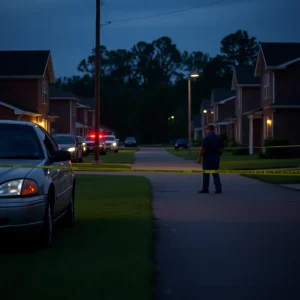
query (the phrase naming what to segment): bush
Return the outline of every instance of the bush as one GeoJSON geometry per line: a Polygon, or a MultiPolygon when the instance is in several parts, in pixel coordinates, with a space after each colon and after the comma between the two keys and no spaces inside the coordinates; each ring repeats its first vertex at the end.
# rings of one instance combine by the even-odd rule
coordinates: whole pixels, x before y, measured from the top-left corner
{"type": "Polygon", "coordinates": [[[232,151],[232,154],[235,155],[249,155],[249,150],[247,146],[236,144],[236,145],[232,151]]]}
{"type": "Polygon", "coordinates": [[[278,159],[281,158],[285,158],[289,157],[289,149],[288,147],[278,148],[267,148],[270,147],[283,146],[287,146],[289,145],[289,141],[287,140],[271,138],[269,138],[264,140],[264,145],[266,148],[265,153],[265,157],[268,158],[278,159]]]}
{"type": "Polygon", "coordinates": [[[202,143],[202,137],[198,138],[198,139],[193,141],[192,144],[192,145],[196,147],[200,147],[202,143]]]}
{"type": "MultiPolygon", "coordinates": [[[[235,140],[228,140],[227,142],[227,146],[225,142],[225,145],[227,148],[235,148],[239,145],[238,144],[235,140]]],[[[232,150],[234,149],[230,149],[232,150]]]]}

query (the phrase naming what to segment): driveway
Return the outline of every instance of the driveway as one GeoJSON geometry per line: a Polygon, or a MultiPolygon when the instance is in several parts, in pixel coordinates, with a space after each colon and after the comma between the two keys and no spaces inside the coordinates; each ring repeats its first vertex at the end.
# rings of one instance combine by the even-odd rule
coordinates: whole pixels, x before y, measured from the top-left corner
{"type": "Polygon", "coordinates": [[[171,154],[163,148],[153,147],[147,148],[140,148],[140,151],[136,152],[136,160],[133,166],[134,169],[156,169],[161,170],[166,169],[171,170],[171,169],[194,170],[198,170],[202,167],[193,161],[189,161],[175,156],[171,154]]]}

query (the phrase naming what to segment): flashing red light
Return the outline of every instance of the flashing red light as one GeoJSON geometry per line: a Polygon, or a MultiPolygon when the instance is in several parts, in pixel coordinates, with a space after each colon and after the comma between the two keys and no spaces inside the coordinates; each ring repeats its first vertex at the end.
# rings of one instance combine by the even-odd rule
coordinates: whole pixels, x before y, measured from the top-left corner
{"type": "MultiPolygon", "coordinates": [[[[91,134],[87,136],[91,138],[93,139],[97,136],[95,134],[91,134]]],[[[103,137],[103,135],[99,135],[99,139],[102,139],[103,137]]]]}

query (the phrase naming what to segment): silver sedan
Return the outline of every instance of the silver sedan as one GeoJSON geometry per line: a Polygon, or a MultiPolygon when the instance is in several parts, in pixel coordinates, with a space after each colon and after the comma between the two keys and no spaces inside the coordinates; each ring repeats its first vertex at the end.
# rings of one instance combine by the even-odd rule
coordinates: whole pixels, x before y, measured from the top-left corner
{"type": "Polygon", "coordinates": [[[8,230],[12,228],[26,228],[37,227],[39,232],[39,240],[42,245],[47,246],[51,245],[53,238],[53,225],[55,221],[63,217],[66,226],[71,227],[74,225],[74,206],[75,184],[75,177],[71,169],[66,167],[71,167],[71,157],[69,152],[60,150],[53,138],[43,128],[36,124],[24,121],[4,121],[0,120],[0,134],[1,138],[0,151],[0,232],[8,230]]]}

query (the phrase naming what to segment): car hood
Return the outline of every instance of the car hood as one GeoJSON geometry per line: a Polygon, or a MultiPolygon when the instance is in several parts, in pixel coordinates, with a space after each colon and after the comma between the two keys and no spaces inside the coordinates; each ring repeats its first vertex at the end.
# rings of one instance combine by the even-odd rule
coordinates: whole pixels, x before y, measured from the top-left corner
{"type": "MultiPolygon", "coordinates": [[[[19,167],[13,168],[4,168],[0,167],[0,183],[5,182],[11,180],[25,178],[32,169],[33,168],[17,168],[19,167]]],[[[0,159],[0,165],[18,165],[35,166],[39,165],[42,161],[43,160],[24,160],[16,159],[18,160],[8,159],[0,159]]]]}
{"type": "Polygon", "coordinates": [[[73,144],[58,144],[61,149],[62,150],[66,150],[70,148],[75,147],[75,145],[73,144]]]}

